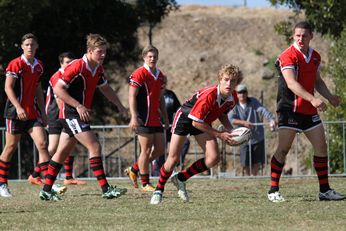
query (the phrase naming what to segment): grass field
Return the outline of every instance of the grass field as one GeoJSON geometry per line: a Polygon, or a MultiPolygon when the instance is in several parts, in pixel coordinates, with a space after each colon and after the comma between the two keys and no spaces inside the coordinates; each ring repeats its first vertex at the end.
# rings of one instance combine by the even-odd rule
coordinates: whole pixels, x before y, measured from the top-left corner
{"type": "MultiPolygon", "coordinates": [[[[281,182],[281,191],[287,201],[279,204],[272,203],[267,200],[266,195],[268,188],[268,179],[193,179],[189,181],[187,186],[191,199],[190,203],[182,204],[170,182],[167,186],[162,205],[153,206],[148,203],[152,194],[140,192],[130,187],[129,183],[123,180],[109,181],[119,187],[129,187],[129,193],[117,199],[110,200],[102,199],[96,181],[89,181],[87,186],[70,186],[62,201],[56,202],[40,201],[38,197],[39,187],[30,185],[25,182],[10,182],[11,191],[15,196],[11,198],[0,198],[0,230],[155,230],[346,230],[346,201],[332,202],[321,202],[317,200],[317,178],[283,178],[281,182]]],[[[330,178],[331,185],[340,192],[346,193],[345,178],[330,178]]]]}

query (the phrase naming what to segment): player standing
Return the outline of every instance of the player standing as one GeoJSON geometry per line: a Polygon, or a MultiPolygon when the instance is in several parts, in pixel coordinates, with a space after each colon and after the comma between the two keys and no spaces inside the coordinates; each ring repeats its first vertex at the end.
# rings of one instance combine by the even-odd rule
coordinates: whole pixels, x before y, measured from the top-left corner
{"type": "Polygon", "coordinates": [[[309,46],[310,42],[313,37],[312,29],[311,25],[306,22],[301,22],[295,25],[293,32],[294,43],[281,54],[277,61],[277,67],[279,71],[277,105],[279,128],[278,133],[279,139],[277,148],[271,160],[271,186],[267,195],[269,200],[273,202],[280,202],[285,201],[279,191],[279,183],[286,156],[292,144],[297,132],[303,132],[313,146],[314,152],[313,162],[318,178],[320,191],[318,196],[320,200],[344,200],[346,197],[338,193],[333,189],[330,188],[328,178],[328,154],[324,128],[317,111],[323,112],[327,109],[327,105],[320,99],[314,96],[314,90],[320,93],[320,95],[327,99],[331,105],[336,106],[340,105],[340,97],[332,95],[320,75],[320,68],[321,58],[318,52],[317,52],[309,46]]]}
{"type": "Polygon", "coordinates": [[[159,52],[157,48],[151,45],[144,48],[142,52],[142,56],[144,61],[144,65],[133,72],[130,77],[129,84],[129,104],[131,115],[131,120],[129,125],[138,135],[138,139],[140,144],[141,152],[137,162],[125,170],[135,188],[138,188],[137,177],[138,172],[140,175],[142,186],[141,191],[153,191],[156,189],[150,184],[149,171],[149,163],[164,153],[165,142],[163,128],[160,119],[160,114],[161,114],[167,129],[169,126],[169,121],[167,115],[164,98],[163,97],[166,81],[165,77],[161,71],[156,66],[158,59],[159,52]]]}
{"type": "MultiPolygon", "coordinates": [[[[52,156],[56,151],[58,146],[60,135],[62,131],[63,127],[61,122],[59,119],[59,105],[63,104],[60,99],[56,97],[53,91],[53,88],[58,80],[63,75],[65,67],[74,59],[74,55],[70,52],[64,52],[59,55],[59,59],[60,67],[58,71],[54,73],[50,79],[49,84],[47,91],[46,98],[46,105],[45,110],[47,115],[48,125],[48,141],[49,139],[48,148],[49,154],[52,156]]],[[[85,185],[87,182],[79,180],[73,178],[73,169],[74,157],[70,153],[64,162],[65,176],[64,185],[85,185]]]]}
{"type": "Polygon", "coordinates": [[[63,124],[63,131],[60,136],[59,144],[56,152],[50,160],[45,184],[39,194],[40,199],[45,200],[61,200],[61,197],[52,190],[52,186],[60,169],[64,161],[71,151],[75,144],[76,140],[88,149],[90,158],[89,160],[91,168],[102,190],[102,197],[109,199],[118,197],[126,192],[126,189],[117,188],[110,185],[107,180],[105,174],[101,157],[101,146],[95,134],[91,131],[90,124],[90,110],[95,90],[98,88],[106,98],[116,105],[120,113],[125,114],[127,111],[121,103],[113,89],[109,86],[104,76],[104,70],[102,64],[106,56],[107,42],[105,38],[98,34],[89,34],[87,37],[87,53],[81,58],[73,61],[66,67],[63,74],[54,87],[54,92],[63,102],[60,109],[59,116],[63,124]]]}
{"type": "Polygon", "coordinates": [[[36,52],[39,46],[37,38],[34,34],[28,33],[23,36],[21,40],[21,47],[23,54],[10,62],[6,70],[5,91],[7,95],[7,99],[4,114],[6,121],[6,143],[0,157],[0,196],[7,197],[11,197],[12,195],[8,187],[8,178],[10,166],[10,162],[13,154],[17,147],[23,133],[26,132],[30,135],[34,142],[39,154],[39,162],[38,169],[39,173],[47,170],[49,158],[46,136],[43,126],[46,121],[46,116],[44,112],[44,105],[43,94],[41,86],[41,77],[43,73],[43,63],[35,58],[36,52]]]}

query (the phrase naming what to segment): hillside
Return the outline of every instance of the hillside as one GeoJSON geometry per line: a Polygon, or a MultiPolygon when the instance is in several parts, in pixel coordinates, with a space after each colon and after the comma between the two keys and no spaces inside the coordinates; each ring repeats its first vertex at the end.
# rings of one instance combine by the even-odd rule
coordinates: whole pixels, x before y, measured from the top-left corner
{"type": "MultiPolygon", "coordinates": [[[[277,35],[273,28],[274,24],[289,17],[292,13],[286,10],[237,8],[217,7],[187,6],[182,8],[177,12],[173,13],[168,17],[154,30],[153,43],[160,51],[159,61],[158,65],[168,77],[168,87],[177,92],[179,98],[183,101],[199,88],[215,83],[217,70],[224,64],[231,63],[238,65],[243,71],[245,77],[243,82],[249,85],[251,95],[259,96],[262,89],[265,93],[265,103],[274,104],[267,100],[273,98],[272,93],[276,94],[275,78],[271,80],[262,80],[262,74],[264,70],[263,62],[277,56],[281,51],[287,47],[283,37],[277,35]]],[[[321,52],[323,58],[327,57],[328,44],[316,35],[311,45],[321,52]]],[[[142,28],[139,32],[141,46],[148,45],[147,28],[142,28]]]]}
{"type": "MultiPolygon", "coordinates": [[[[261,9],[191,6],[186,6],[168,16],[153,32],[153,43],[160,51],[158,67],[168,76],[168,88],[174,90],[182,102],[200,88],[217,82],[216,74],[220,66],[229,63],[238,65],[244,73],[244,83],[248,85],[250,96],[260,97],[263,91],[264,104],[273,112],[275,111],[276,93],[276,78],[262,80],[262,75],[265,70],[263,63],[278,56],[287,46],[283,37],[277,35],[273,28],[275,24],[294,15],[290,11],[267,8],[261,9]]],[[[299,161],[293,153],[288,156],[288,168],[294,168],[294,175],[305,169],[302,165],[310,150],[303,138],[298,151],[305,154],[300,156],[299,161]]],[[[326,64],[329,43],[316,34],[311,45],[322,54],[323,64],[326,64]]],[[[147,32],[149,28],[143,27],[138,31],[141,46],[148,45],[147,32]]],[[[118,86],[122,100],[127,103],[127,87],[118,86]]],[[[277,142],[273,138],[268,145],[268,154],[272,155],[277,142]]],[[[128,76],[135,67],[128,67],[128,76]]],[[[126,84],[123,78],[120,84],[126,84]]]]}

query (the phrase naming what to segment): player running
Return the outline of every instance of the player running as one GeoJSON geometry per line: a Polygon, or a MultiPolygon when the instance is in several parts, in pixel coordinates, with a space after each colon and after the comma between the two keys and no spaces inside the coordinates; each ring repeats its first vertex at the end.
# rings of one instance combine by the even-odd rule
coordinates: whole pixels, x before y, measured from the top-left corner
{"type": "Polygon", "coordinates": [[[185,182],[194,175],[207,171],[218,163],[220,155],[218,148],[217,138],[224,140],[231,144],[236,143],[231,138],[230,131],[232,127],[227,114],[234,106],[238,102],[235,91],[236,86],[241,82],[243,78],[242,73],[237,66],[231,65],[225,65],[218,71],[218,84],[207,87],[200,90],[184,103],[180,109],[176,113],[172,127],[172,136],[170,144],[168,158],[160,170],[160,176],[159,181],[153,194],[150,203],[156,205],[161,203],[165,185],[171,175],[174,168],[179,162],[180,154],[187,135],[194,135],[198,143],[205,152],[205,157],[198,160],[187,168],[172,176],[171,180],[178,190],[178,195],[184,202],[188,202],[189,198],[185,186],[185,182]],[[225,128],[225,131],[219,131],[213,128],[212,123],[218,118],[225,128]]]}

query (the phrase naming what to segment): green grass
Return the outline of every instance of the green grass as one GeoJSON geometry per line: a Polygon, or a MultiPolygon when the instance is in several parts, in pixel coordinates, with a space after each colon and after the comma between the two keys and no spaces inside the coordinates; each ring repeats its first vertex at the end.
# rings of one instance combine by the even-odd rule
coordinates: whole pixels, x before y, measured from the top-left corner
{"type": "MultiPolygon", "coordinates": [[[[321,202],[317,200],[317,194],[318,186],[316,178],[282,178],[281,183],[281,191],[287,201],[279,204],[269,202],[265,196],[268,189],[269,179],[221,179],[217,180],[195,179],[190,180],[187,185],[191,202],[185,204],[181,202],[171,183],[167,184],[162,204],[158,206],[153,206],[148,203],[152,194],[140,192],[130,187],[128,181],[118,180],[109,181],[119,187],[129,187],[129,193],[117,199],[107,200],[102,198],[96,181],[89,181],[87,186],[70,186],[62,201],[56,202],[48,202],[39,200],[38,195],[40,188],[23,182],[10,182],[11,191],[15,196],[11,198],[0,198],[0,224],[1,230],[125,230],[278,230],[345,230],[346,224],[346,217],[345,213],[346,201],[332,202],[321,202]]],[[[330,178],[331,186],[342,193],[346,193],[346,186],[344,178],[330,178]]]]}

